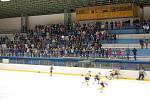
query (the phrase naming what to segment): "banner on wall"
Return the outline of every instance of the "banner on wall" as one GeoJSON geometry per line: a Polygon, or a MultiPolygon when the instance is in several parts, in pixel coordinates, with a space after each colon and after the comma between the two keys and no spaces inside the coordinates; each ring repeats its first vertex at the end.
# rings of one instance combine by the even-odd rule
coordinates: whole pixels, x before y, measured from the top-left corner
{"type": "Polygon", "coordinates": [[[140,13],[140,7],[135,4],[132,4],[129,3],[125,4],[117,4],[107,5],[99,6],[87,7],[77,8],[76,11],[76,20],[79,21],[90,20],[105,19],[121,18],[134,17],[138,17],[140,13]]]}

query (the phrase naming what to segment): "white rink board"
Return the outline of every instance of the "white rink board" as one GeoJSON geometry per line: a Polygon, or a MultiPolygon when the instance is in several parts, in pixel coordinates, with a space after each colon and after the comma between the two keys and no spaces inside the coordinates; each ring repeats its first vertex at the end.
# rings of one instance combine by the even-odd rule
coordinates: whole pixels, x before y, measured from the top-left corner
{"type": "MultiPolygon", "coordinates": [[[[83,68],[71,67],[55,66],[54,67],[54,71],[55,73],[70,74],[75,74],[80,75],[85,73],[89,71],[89,69],[92,73],[93,74],[98,74],[96,73],[101,72],[103,76],[104,75],[109,75],[109,73],[110,69],[106,69],[92,68],[83,68]]],[[[32,65],[16,64],[6,64],[0,63],[0,70],[17,70],[21,71],[19,70],[24,71],[35,71],[39,72],[37,71],[44,72],[49,72],[50,66],[40,65],[32,65]]],[[[138,71],[130,70],[120,70],[120,78],[132,78],[136,79],[138,76],[138,71]]],[[[145,79],[146,79],[150,80],[150,71],[146,71],[146,74],[145,79]]]]}

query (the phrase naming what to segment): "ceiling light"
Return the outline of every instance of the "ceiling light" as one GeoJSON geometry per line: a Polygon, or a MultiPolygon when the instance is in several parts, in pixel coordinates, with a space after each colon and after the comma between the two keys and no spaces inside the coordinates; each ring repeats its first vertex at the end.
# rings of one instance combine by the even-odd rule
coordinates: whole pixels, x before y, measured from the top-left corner
{"type": "Polygon", "coordinates": [[[4,1],[2,2],[7,1],[11,1],[9,0],[0,0],[0,1],[4,1]]]}

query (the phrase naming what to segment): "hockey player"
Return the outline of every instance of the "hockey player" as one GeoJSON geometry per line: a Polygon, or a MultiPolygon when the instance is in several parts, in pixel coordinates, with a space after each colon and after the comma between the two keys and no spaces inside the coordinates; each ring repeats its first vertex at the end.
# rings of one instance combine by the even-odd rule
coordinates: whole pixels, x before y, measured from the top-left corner
{"type": "Polygon", "coordinates": [[[102,91],[100,92],[102,93],[106,85],[108,85],[107,82],[107,77],[104,77],[100,78],[100,84],[101,86],[98,90],[102,91]]]}
{"type": "Polygon", "coordinates": [[[85,82],[82,82],[87,84],[87,86],[89,86],[89,82],[91,75],[91,71],[87,71],[89,72],[85,74],[85,82]]]}
{"type": "Polygon", "coordinates": [[[50,76],[52,76],[53,72],[53,68],[54,70],[53,65],[51,65],[50,70],[50,76]]]}
{"type": "Polygon", "coordinates": [[[96,80],[98,83],[98,85],[100,80],[101,74],[100,72],[94,76],[94,80],[93,84],[95,84],[96,80]]]}

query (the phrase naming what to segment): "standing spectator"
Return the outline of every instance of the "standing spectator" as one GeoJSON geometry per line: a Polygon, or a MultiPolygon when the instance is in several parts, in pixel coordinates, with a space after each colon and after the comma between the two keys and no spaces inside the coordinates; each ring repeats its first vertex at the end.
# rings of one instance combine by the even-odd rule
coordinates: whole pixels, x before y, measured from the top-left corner
{"type": "Polygon", "coordinates": [[[117,52],[117,58],[121,59],[122,53],[120,48],[118,48],[116,54],[117,52]]]}
{"type": "Polygon", "coordinates": [[[113,57],[116,57],[116,48],[114,48],[113,47],[112,52],[113,57]]]}
{"type": "Polygon", "coordinates": [[[141,39],[139,40],[140,44],[142,50],[144,46],[144,43],[143,39],[141,39]]]}
{"type": "Polygon", "coordinates": [[[113,36],[113,38],[115,41],[116,43],[117,38],[115,33],[113,36]]]}
{"type": "Polygon", "coordinates": [[[121,52],[122,59],[125,59],[125,49],[123,48],[122,47],[121,52]]]}
{"type": "Polygon", "coordinates": [[[128,61],[129,59],[130,53],[130,49],[128,47],[126,50],[126,54],[128,61]]]}
{"type": "Polygon", "coordinates": [[[149,26],[150,25],[147,24],[143,25],[143,30],[144,28],[145,33],[149,33],[149,26]]]}
{"type": "Polygon", "coordinates": [[[105,54],[107,59],[109,54],[109,53],[108,49],[105,49],[105,54]]]}
{"type": "Polygon", "coordinates": [[[135,61],[136,60],[137,50],[135,47],[132,51],[134,56],[135,61]]]}
{"type": "Polygon", "coordinates": [[[109,48],[108,51],[108,56],[111,57],[112,55],[112,48],[109,48]]]}
{"type": "Polygon", "coordinates": [[[105,49],[103,47],[101,50],[102,57],[104,58],[105,53],[105,49]]]}
{"type": "Polygon", "coordinates": [[[110,22],[111,30],[113,30],[113,22],[110,22]]]}
{"type": "Polygon", "coordinates": [[[148,39],[145,39],[145,46],[147,50],[148,48],[148,39]]]}

